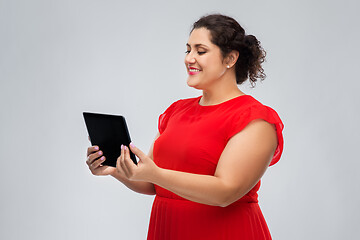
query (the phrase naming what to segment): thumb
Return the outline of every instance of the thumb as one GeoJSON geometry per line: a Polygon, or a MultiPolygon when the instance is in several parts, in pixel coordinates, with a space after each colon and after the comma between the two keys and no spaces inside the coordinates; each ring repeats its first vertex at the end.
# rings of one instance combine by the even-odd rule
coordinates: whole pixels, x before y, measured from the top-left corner
{"type": "Polygon", "coordinates": [[[130,149],[139,159],[143,159],[144,158],[148,156],[139,149],[131,142],[129,145],[130,149]]]}

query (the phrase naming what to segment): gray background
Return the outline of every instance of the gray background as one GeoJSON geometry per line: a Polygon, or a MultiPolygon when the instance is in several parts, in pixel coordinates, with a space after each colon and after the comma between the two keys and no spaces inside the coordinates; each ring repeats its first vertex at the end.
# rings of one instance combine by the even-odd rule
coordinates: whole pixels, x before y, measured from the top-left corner
{"type": "Polygon", "coordinates": [[[258,37],[268,54],[265,70],[268,78],[252,90],[247,83],[239,88],[277,110],[285,125],[285,148],[281,161],[266,172],[260,192],[260,204],[274,239],[357,239],[359,234],[359,177],[357,173],[359,166],[359,80],[357,72],[359,64],[359,4],[354,1],[180,1],[175,3],[168,1],[68,0],[0,0],[0,147],[1,157],[0,190],[0,239],[145,239],[153,197],[140,195],[132,192],[110,177],[93,177],[85,164],[85,152],[89,145],[81,111],[91,111],[126,115],[134,144],[147,151],[157,131],[157,116],[176,99],[197,96],[202,93],[186,86],[187,77],[183,61],[186,41],[192,23],[204,14],[218,12],[235,17],[249,33],[258,37]]]}

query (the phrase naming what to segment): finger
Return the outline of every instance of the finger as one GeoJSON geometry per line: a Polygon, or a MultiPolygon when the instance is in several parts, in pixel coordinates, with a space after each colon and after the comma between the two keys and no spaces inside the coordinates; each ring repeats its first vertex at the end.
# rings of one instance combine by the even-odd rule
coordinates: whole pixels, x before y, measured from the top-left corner
{"type": "Polygon", "coordinates": [[[125,156],[124,155],[125,159],[127,159],[131,160],[132,163],[134,163],[131,159],[130,152],[129,148],[126,147],[124,148],[125,156]]]}
{"type": "Polygon", "coordinates": [[[92,163],[89,165],[90,170],[95,170],[97,168],[106,160],[105,156],[102,156],[100,159],[96,160],[92,163]]]}
{"type": "Polygon", "coordinates": [[[117,159],[116,164],[116,169],[119,171],[121,169],[120,164],[120,155],[117,159]]]}
{"type": "Polygon", "coordinates": [[[124,151],[124,147],[125,146],[121,145],[121,151],[120,160],[123,161],[124,159],[125,154],[124,151]]]}
{"type": "Polygon", "coordinates": [[[126,176],[126,175],[122,168],[121,169],[120,160],[120,155],[117,159],[116,165],[116,169],[118,173],[122,176],[126,176]]]}
{"type": "MultiPolygon", "coordinates": [[[[116,165],[116,169],[118,173],[122,176],[123,176],[127,177],[128,175],[128,173],[125,173],[125,172],[122,166],[120,165],[122,164],[121,161],[123,161],[124,157],[124,154],[121,154],[117,159],[116,165]]],[[[123,148],[123,145],[120,147],[123,148]]]]}
{"type": "Polygon", "coordinates": [[[124,158],[124,162],[127,169],[131,175],[132,176],[134,172],[135,169],[133,168],[136,166],[133,162],[130,157],[130,151],[127,147],[123,147],[125,148],[125,155],[126,157],[124,158]]]}
{"type": "Polygon", "coordinates": [[[124,163],[124,155],[125,155],[124,151],[124,147],[125,146],[121,145],[121,154],[119,158],[119,168],[118,170],[119,172],[123,172],[126,176],[127,178],[129,175],[129,173],[124,163]]]}
{"type": "Polygon", "coordinates": [[[87,152],[87,156],[91,155],[90,154],[99,150],[99,147],[95,145],[93,146],[88,147],[87,152]]]}
{"type": "Polygon", "coordinates": [[[117,159],[116,164],[116,168],[117,172],[121,175],[125,175],[126,177],[126,175],[121,166],[121,154],[117,159]]]}
{"type": "Polygon", "coordinates": [[[121,145],[120,150],[120,155],[117,159],[116,163],[116,167],[119,171],[121,168],[120,163],[122,155],[122,146],[124,145],[121,145]]]}
{"type": "Polygon", "coordinates": [[[117,158],[116,167],[119,171],[121,168],[121,164],[120,166],[123,157],[123,153],[122,155],[123,150],[121,149],[123,149],[123,145],[121,145],[120,150],[120,156],[117,158]]]}
{"type": "Polygon", "coordinates": [[[139,149],[131,142],[129,145],[130,149],[139,159],[143,159],[144,158],[148,156],[139,149]]]}
{"type": "Polygon", "coordinates": [[[88,158],[90,163],[91,163],[95,160],[99,158],[103,155],[103,153],[100,149],[100,151],[95,152],[89,155],[88,158]]]}
{"type": "Polygon", "coordinates": [[[89,155],[86,162],[88,165],[92,164],[95,160],[99,159],[103,154],[104,153],[100,150],[101,151],[98,151],[94,153],[89,155]]]}

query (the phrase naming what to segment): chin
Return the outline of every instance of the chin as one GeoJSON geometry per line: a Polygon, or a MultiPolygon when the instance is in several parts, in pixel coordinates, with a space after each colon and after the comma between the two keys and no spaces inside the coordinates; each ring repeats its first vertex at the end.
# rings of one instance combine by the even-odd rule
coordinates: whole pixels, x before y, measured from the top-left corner
{"type": "Polygon", "coordinates": [[[188,86],[198,90],[203,90],[203,89],[197,86],[188,85],[188,86]]]}
{"type": "Polygon", "coordinates": [[[199,85],[196,81],[193,80],[195,79],[189,79],[188,77],[187,84],[188,86],[196,89],[201,90],[200,86],[199,85]]]}

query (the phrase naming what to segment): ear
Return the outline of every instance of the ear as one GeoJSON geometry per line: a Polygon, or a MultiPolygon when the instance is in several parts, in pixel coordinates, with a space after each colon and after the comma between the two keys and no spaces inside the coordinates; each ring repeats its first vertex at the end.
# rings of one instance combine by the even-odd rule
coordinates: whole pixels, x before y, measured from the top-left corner
{"type": "Polygon", "coordinates": [[[230,66],[230,68],[234,66],[236,63],[239,56],[239,52],[237,51],[233,50],[226,56],[228,57],[226,57],[224,62],[226,66],[230,66]]]}

